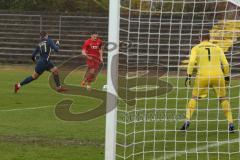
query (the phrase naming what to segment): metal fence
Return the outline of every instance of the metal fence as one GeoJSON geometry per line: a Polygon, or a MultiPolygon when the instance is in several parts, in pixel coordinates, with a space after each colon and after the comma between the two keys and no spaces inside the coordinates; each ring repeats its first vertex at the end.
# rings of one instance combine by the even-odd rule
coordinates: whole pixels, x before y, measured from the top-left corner
{"type": "Polygon", "coordinates": [[[102,39],[106,41],[107,39],[108,22],[108,17],[101,17],[79,16],[69,16],[47,15],[36,15],[14,14],[0,14],[0,63],[26,63],[31,62],[30,57],[32,52],[39,40],[39,32],[43,30],[47,31],[54,40],[60,39],[61,43],[61,52],[57,55],[53,55],[53,58],[60,61],[63,59],[69,58],[81,54],[81,46],[86,39],[89,38],[89,32],[96,30],[98,31],[102,39]]]}

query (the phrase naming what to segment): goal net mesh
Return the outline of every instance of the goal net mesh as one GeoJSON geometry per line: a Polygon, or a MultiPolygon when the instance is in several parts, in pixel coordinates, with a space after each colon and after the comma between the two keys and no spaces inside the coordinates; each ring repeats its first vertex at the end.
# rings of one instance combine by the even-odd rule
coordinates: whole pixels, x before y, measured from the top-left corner
{"type": "Polygon", "coordinates": [[[224,0],[121,0],[120,33],[120,42],[118,90],[119,98],[117,104],[118,107],[116,151],[116,159],[133,160],[162,160],[169,159],[186,160],[184,159],[211,160],[219,159],[226,160],[237,160],[240,156],[239,134],[238,130],[239,106],[239,98],[240,92],[239,88],[240,38],[240,11],[237,6],[224,0]],[[224,50],[231,67],[231,80],[227,90],[228,96],[231,104],[236,132],[233,134],[228,134],[228,124],[223,112],[222,108],[213,90],[209,87],[209,93],[206,98],[199,100],[188,131],[183,133],[179,131],[185,120],[186,106],[188,101],[192,95],[192,90],[193,86],[186,88],[184,84],[189,56],[191,50],[193,46],[199,43],[199,37],[207,31],[211,32],[211,41],[220,46],[224,50]]]}

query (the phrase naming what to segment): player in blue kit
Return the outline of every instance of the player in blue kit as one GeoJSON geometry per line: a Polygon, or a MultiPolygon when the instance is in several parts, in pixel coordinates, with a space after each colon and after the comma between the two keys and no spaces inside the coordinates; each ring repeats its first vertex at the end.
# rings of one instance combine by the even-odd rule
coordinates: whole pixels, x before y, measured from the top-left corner
{"type": "Polygon", "coordinates": [[[40,38],[41,40],[32,55],[32,58],[33,62],[36,62],[36,65],[35,70],[32,75],[33,76],[30,76],[25,79],[20,83],[15,84],[15,93],[17,93],[21,87],[35,80],[45,71],[49,71],[53,74],[54,80],[56,84],[56,90],[59,92],[67,91],[61,86],[58,72],[58,68],[50,61],[51,50],[53,50],[56,52],[58,52],[59,48],[59,41],[55,42],[57,43],[55,45],[52,39],[48,37],[48,33],[44,31],[43,30],[40,34],[40,38]],[[36,56],[39,52],[40,56],[40,57],[38,61],[36,60],[36,56]]]}

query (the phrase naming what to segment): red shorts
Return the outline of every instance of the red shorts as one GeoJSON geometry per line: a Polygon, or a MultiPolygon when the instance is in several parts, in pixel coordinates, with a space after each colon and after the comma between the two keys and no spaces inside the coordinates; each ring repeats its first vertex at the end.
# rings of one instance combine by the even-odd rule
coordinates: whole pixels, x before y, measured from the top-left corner
{"type": "Polygon", "coordinates": [[[93,69],[98,70],[99,69],[100,61],[98,60],[87,60],[87,65],[89,69],[93,69]]]}

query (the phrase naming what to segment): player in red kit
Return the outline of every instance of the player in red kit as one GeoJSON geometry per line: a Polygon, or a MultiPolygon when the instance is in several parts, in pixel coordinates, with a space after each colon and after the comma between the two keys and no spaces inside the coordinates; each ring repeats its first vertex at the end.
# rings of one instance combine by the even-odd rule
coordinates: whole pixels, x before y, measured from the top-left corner
{"type": "Polygon", "coordinates": [[[91,83],[94,82],[99,71],[102,63],[103,63],[103,41],[98,37],[98,33],[96,32],[92,32],[91,37],[90,39],[86,40],[83,46],[82,47],[82,54],[87,58],[86,62],[88,67],[85,75],[83,80],[81,84],[81,87],[87,87],[87,89],[91,89],[91,83]]]}

